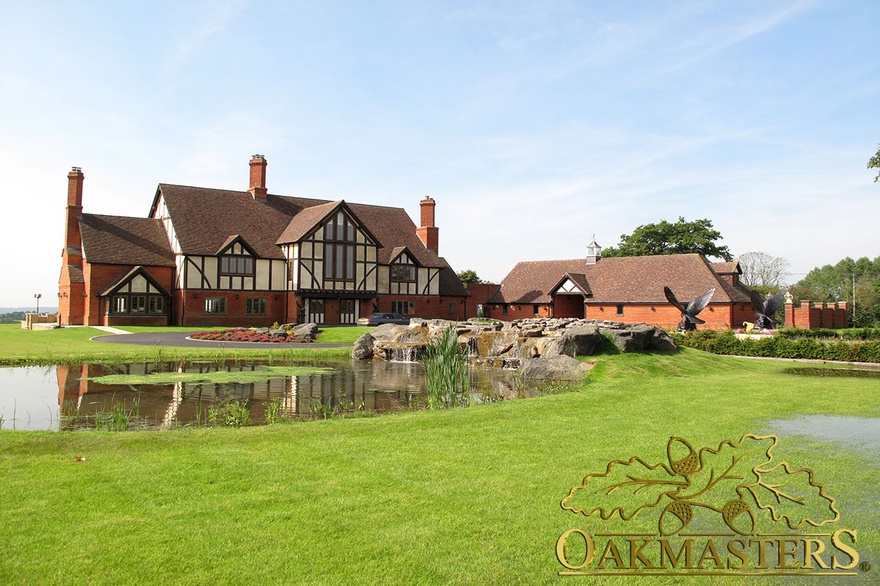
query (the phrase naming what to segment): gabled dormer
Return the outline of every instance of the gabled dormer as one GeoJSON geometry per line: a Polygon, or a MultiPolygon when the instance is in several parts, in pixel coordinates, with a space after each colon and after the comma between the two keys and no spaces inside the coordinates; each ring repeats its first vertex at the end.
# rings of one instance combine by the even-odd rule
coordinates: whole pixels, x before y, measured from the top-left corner
{"type": "Polygon", "coordinates": [[[137,266],[122,275],[103,290],[98,293],[98,297],[108,299],[105,307],[106,314],[113,316],[165,316],[171,299],[170,294],[141,266],[137,266]]]}
{"type": "Polygon", "coordinates": [[[585,275],[580,273],[566,273],[550,291],[550,296],[563,295],[581,295],[586,298],[592,296],[592,292],[590,288],[585,275]]]}
{"type": "Polygon", "coordinates": [[[391,283],[413,283],[417,281],[417,267],[419,266],[417,262],[406,247],[400,247],[393,250],[391,262],[389,266],[389,279],[391,283]]]}
{"type": "Polygon", "coordinates": [[[292,289],[300,291],[376,292],[377,251],[380,246],[378,240],[359,219],[344,201],[323,204],[304,209],[294,217],[277,242],[284,250],[290,265],[292,289]]]}
{"type": "Polygon", "coordinates": [[[218,272],[219,279],[218,284],[218,289],[253,289],[253,280],[255,276],[256,258],[257,256],[253,250],[240,235],[233,235],[226,240],[217,252],[218,272]]]}

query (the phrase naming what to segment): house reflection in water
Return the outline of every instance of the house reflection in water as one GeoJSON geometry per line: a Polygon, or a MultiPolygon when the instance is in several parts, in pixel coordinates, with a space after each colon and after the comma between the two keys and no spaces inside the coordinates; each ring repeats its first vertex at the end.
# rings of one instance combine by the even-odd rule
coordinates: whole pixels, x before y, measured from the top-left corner
{"type": "MultiPolygon", "coordinates": [[[[135,416],[137,427],[159,429],[207,423],[208,408],[230,400],[246,400],[251,422],[255,424],[265,423],[267,406],[273,407],[290,418],[298,418],[357,410],[386,412],[417,407],[424,387],[423,369],[420,364],[360,363],[337,365],[328,373],[293,376],[269,376],[256,382],[240,383],[182,382],[164,384],[103,384],[91,379],[111,374],[144,375],[159,371],[157,365],[150,363],[132,363],[116,365],[57,365],[58,397],[62,429],[82,427],[99,414],[120,409],[135,416]]],[[[260,370],[258,364],[182,363],[177,366],[177,372],[208,374],[220,370],[232,372],[260,370]]],[[[509,394],[516,383],[509,374],[499,373],[497,378],[509,379],[501,384],[501,394],[509,394]]],[[[489,389],[498,388],[498,381],[489,381],[489,389]]]]}

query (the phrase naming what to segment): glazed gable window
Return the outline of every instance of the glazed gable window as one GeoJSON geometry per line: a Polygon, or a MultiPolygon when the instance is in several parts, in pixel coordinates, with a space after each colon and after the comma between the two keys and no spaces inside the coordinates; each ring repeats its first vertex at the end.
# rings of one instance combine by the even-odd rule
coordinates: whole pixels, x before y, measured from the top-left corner
{"type": "Polygon", "coordinates": [[[355,249],[356,235],[356,226],[344,212],[339,211],[336,216],[326,223],[324,227],[324,238],[326,242],[324,246],[324,275],[325,279],[351,281],[355,279],[355,267],[356,253],[355,249]]]}
{"type": "Polygon", "coordinates": [[[249,256],[235,255],[225,255],[220,258],[220,274],[226,276],[251,276],[254,272],[254,265],[253,258],[249,256]]]}
{"type": "Polygon", "coordinates": [[[416,266],[409,264],[392,264],[390,267],[390,275],[391,281],[400,282],[414,282],[416,279],[416,266]]]}

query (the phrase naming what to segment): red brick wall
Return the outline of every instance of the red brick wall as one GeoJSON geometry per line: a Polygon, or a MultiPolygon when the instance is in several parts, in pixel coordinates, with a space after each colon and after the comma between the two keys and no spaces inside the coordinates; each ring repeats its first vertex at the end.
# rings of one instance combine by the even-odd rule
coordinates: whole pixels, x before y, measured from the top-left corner
{"type": "Polygon", "coordinates": [[[810,300],[803,300],[799,306],[789,303],[785,304],[785,327],[795,327],[801,329],[832,328],[836,329],[848,327],[847,302],[813,304],[810,300]]]}
{"type": "MultiPolygon", "coordinates": [[[[145,318],[131,316],[135,321],[131,323],[119,321],[115,317],[107,318],[107,299],[99,297],[100,293],[131,270],[133,266],[97,264],[85,262],[83,269],[86,282],[86,299],[83,318],[80,324],[85,325],[167,325],[167,318],[159,318],[160,324],[148,323],[145,318]]],[[[146,273],[155,281],[167,291],[171,291],[173,280],[173,267],[144,267],[146,273]]],[[[169,306],[165,311],[172,311],[169,306]]]]}
{"type": "MultiPolygon", "coordinates": [[[[681,320],[681,312],[670,304],[624,304],[623,315],[617,315],[617,304],[591,304],[587,303],[587,319],[619,321],[626,323],[645,323],[663,328],[672,329],[676,328],[681,320]]],[[[742,306],[726,304],[710,304],[697,316],[707,323],[698,325],[698,329],[731,329],[733,317],[742,315],[742,306]]],[[[736,325],[740,325],[745,320],[740,320],[736,325]]]]}
{"type": "Polygon", "coordinates": [[[84,299],[85,285],[82,283],[70,283],[66,266],[62,268],[61,277],[59,281],[59,311],[58,316],[60,325],[82,325],[84,322],[84,299]]]}
{"type": "MultiPolygon", "coordinates": [[[[408,301],[413,303],[413,313],[408,317],[417,317],[427,319],[467,320],[466,307],[466,298],[449,296],[437,297],[430,296],[378,295],[379,312],[391,312],[391,301],[408,301]],[[450,313],[450,303],[453,307],[450,313]]],[[[372,305],[369,305],[370,313],[372,313],[372,305]]],[[[361,313],[362,317],[369,314],[361,313]]]]}
{"type": "Polygon", "coordinates": [[[175,307],[174,324],[179,325],[205,327],[209,326],[230,327],[266,327],[277,323],[285,323],[286,294],[267,291],[246,291],[184,290],[175,292],[175,307]],[[246,314],[246,301],[250,298],[266,298],[266,314],[246,314]],[[226,302],[226,313],[207,313],[205,310],[207,298],[224,298],[226,302]]]}
{"type": "Polygon", "coordinates": [[[484,316],[488,316],[489,307],[488,309],[487,299],[498,289],[500,285],[493,283],[471,283],[466,285],[470,296],[466,299],[465,308],[465,314],[467,318],[478,316],[478,306],[482,305],[484,309],[484,316]]]}
{"type": "Polygon", "coordinates": [[[563,318],[568,317],[581,319],[585,317],[585,313],[584,298],[580,295],[559,295],[554,298],[553,317],[563,318]]]}

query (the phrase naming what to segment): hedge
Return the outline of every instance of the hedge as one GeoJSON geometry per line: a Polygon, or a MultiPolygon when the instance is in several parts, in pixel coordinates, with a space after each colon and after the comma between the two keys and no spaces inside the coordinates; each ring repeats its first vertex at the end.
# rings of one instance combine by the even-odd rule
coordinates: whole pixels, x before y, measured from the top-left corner
{"type": "MultiPolygon", "coordinates": [[[[764,339],[738,339],[731,330],[721,332],[711,331],[700,331],[683,334],[677,333],[673,334],[676,344],[717,354],[747,356],[810,359],[851,362],[865,362],[880,363],[880,339],[875,337],[842,339],[837,337],[799,335],[792,335],[792,331],[784,330],[764,339]]],[[[873,336],[874,328],[871,333],[858,335],[873,336]]],[[[808,330],[795,330],[802,333],[808,330]]],[[[831,333],[836,330],[824,330],[831,333]]]]}

